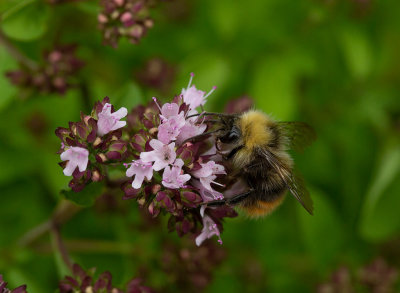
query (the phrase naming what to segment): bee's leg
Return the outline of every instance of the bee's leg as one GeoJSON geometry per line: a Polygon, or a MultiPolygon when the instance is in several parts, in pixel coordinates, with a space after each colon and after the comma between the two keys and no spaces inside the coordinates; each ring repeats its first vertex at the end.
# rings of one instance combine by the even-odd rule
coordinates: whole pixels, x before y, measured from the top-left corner
{"type": "Polygon", "coordinates": [[[232,206],[234,206],[240,203],[245,199],[252,193],[255,191],[252,189],[248,191],[234,196],[234,197],[228,199],[218,200],[211,201],[202,203],[201,205],[205,205],[210,207],[227,205],[232,206]]]}
{"type": "Polygon", "coordinates": [[[236,195],[233,197],[227,200],[227,204],[230,205],[236,205],[240,203],[244,200],[251,194],[255,191],[252,189],[244,193],[236,195]]]}
{"type": "Polygon", "coordinates": [[[223,156],[223,159],[226,160],[232,159],[235,154],[241,149],[245,146],[241,145],[235,148],[228,154],[223,156]]]}

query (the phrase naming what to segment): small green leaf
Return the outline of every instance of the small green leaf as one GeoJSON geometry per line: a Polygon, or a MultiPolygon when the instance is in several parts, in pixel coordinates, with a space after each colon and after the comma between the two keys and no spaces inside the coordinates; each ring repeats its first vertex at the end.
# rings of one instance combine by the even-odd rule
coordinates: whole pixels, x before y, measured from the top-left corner
{"type": "Polygon", "coordinates": [[[400,177],[399,173],[400,169],[400,149],[398,144],[395,144],[384,151],[374,179],[367,193],[362,211],[360,226],[361,235],[365,238],[372,241],[381,241],[389,237],[400,229],[400,219],[398,216],[398,208],[400,204],[400,196],[399,198],[400,186],[399,182],[400,177]]]}
{"type": "Polygon", "coordinates": [[[327,196],[314,189],[309,190],[314,203],[314,216],[310,216],[299,204],[298,207],[300,220],[300,224],[306,247],[309,251],[317,265],[323,267],[327,267],[334,261],[343,245],[344,239],[343,225],[338,215],[334,209],[332,203],[328,200],[327,196]]]}
{"type": "Polygon", "coordinates": [[[366,35],[363,31],[356,28],[351,27],[347,26],[342,31],[339,37],[345,59],[346,59],[347,65],[352,75],[356,78],[365,78],[371,71],[373,64],[373,58],[371,46],[368,39],[366,35]]]}
{"type": "Polygon", "coordinates": [[[292,120],[298,107],[297,100],[297,93],[298,79],[299,75],[313,70],[313,61],[308,58],[307,54],[295,52],[286,52],[275,56],[271,56],[260,60],[254,75],[254,80],[249,91],[250,96],[254,98],[257,107],[272,115],[275,118],[279,120],[292,120]]]}
{"type": "Polygon", "coordinates": [[[97,197],[100,196],[103,190],[103,183],[99,182],[93,182],[88,185],[81,191],[79,192],[75,192],[71,190],[62,190],[61,193],[66,199],[70,200],[78,205],[86,207],[92,206],[94,203],[97,197]]]}
{"type": "Polygon", "coordinates": [[[122,86],[118,91],[113,94],[110,98],[111,103],[115,106],[117,111],[120,107],[126,107],[128,110],[143,102],[143,94],[141,90],[137,84],[132,82],[129,82],[122,86]]]}
{"type": "Polygon", "coordinates": [[[49,18],[49,7],[44,3],[32,1],[24,1],[4,13],[1,26],[5,34],[9,37],[18,40],[25,41],[29,41],[37,39],[43,35],[46,31],[49,18]]]}
{"type": "Polygon", "coordinates": [[[11,57],[3,47],[0,47],[0,62],[1,66],[0,71],[0,86],[1,90],[0,101],[0,110],[1,110],[11,101],[12,97],[16,94],[17,90],[17,88],[10,83],[10,82],[5,75],[6,72],[11,69],[16,67],[16,63],[14,59],[12,58],[11,57]]]}

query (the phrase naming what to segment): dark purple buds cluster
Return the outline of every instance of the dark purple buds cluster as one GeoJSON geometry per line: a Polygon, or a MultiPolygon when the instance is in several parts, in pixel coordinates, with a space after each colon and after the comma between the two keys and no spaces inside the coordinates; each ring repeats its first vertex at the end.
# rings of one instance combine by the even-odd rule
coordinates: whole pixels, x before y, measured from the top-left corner
{"type": "Polygon", "coordinates": [[[73,177],[69,184],[72,189],[77,192],[81,191],[88,183],[100,181],[104,179],[106,166],[114,164],[123,160],[127,157],[127,143],[122,138],[122,132],[121,128],[127,123],[119,120],[126,115],[126,109],[122,107],[119,111],[115,112],[113,106],[109,104],[109,98],[105,97],[102,102],[97,102],[90,116],[81,113],[81,121],[77,122],[70,122],[68,128],[58,127],[55,132],[61,141],[61,147],[59,152],[63,161],[60,165],[64,168],[64,175],[73,177]]]}
{"type": "Polygon", "coordinates": [[[6,73],[7,76],[13,84],[22,89],[27,90],[34,90],[43,93],[53,93],[64,94],[68,89],[77,85],[75,77],[84,64],[76,55],[76,45],[65,45],[54,48],[53,50],[44,52],[42,63],[36,66],[26,66],[22,63],[20,70],[10,71],[6,73]]]}
{"type": "Polygon", "coordinates": [[[0,293],[27,293],[26,286],[27,285],[22,285],[12,290],[6,287],[8,283],[3,280],[3,276],[1,274],[0,276],[0,293]]]}
{"type": "Polygon", "coordinates": [[[168,93],[175,79],[176,72],[175,68],[163,59],[159,58],[152,58],[147,61],[141,69],[135,74],[138,81],[146,87],[153,88],[157,90],[162,93],[168,93]]]}
{"type": "Polygon", "coordinates": [[[121,37],[125,37],[132,43],[137,44],[140,40],[153,25],[153,21],[150,17],[149,11],[154,1],[144,0],[102,0],[101,4],[103,8],[102,12],[98,16],[98,22],[103,35],[104,44],[110,45],[115,48],[118,46],[118,42],[121,37]]]}
{"type": "Polygon", "coordinates": [[[141,279],[134,279],[130,281],[127,285],[125,289],[120,289],[113,286],[112,281],[112,276],[110,272],[104,272],[97,278],[94,277],[95,269],[91,269],[87,271],[83,270],[79,265],[75,264],[73,266],[73,276],[66,276],[64,280],[60,281],[59,286],[60,293],[84,292],[103,293],[150,293],[154,291],[148,287],[142,285],[141,279]]]}
{"type": "Polygon", "coordinates": [[[397,292],[396,287],[395,287],[399,280],[399,274],[397,269],[388,265],[385,260],[378,258],[371,263],[360,268],[357,272],[353,273],[346,267],[342,267],[333,273],[329,281],[319,286],[317,292],[322,293],[328,292],[331,293],[351,293],[360,292],[383,293],[392,293],[397,292]]]}

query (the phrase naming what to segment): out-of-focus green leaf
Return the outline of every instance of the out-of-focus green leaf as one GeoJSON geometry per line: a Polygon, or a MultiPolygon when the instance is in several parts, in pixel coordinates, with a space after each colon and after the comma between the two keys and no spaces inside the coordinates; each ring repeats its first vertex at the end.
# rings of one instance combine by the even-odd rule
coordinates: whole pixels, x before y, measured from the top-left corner
{"type": "Polygon", "coordinates": [[[124,107],[128,109],[128,111],[138,104],[143,103],[143,94],[140,89],[138,85],[132,82],[129,82],[123,86],[115,93],[111,96],[110,95],[110,100],[112,104],[116,107],[116,110],[121,107],[124,107]]]}
{"type": "Polygon", "coordinates": [[[353,76],[357,79],[364,78],[371,72],[373,63],[372,49],[365,32],[355,27],[347,26],[340,32],[339,38],[341,42],[343,53],[348,67],[353,76]]]}
{"type": "Polygon", "coordinates": [[[345,235],[343,229],[343,224],[340,219],[332,204],[325,194],[315,189],[310,189],[310,193],[314,203],[314,215],[310,216],[299,204],[298,207],[301,231],[303,235],[305,244],[309,252],[318,266],[324,268],[330,265],[337,257],[343,245],[345,235]]]}
{"type": "Polygon", "coordinates": [[[364,202],[360,224],[360,231],[363,237],[369,240],[376,241],[382,240],[387,238],[400,229],[400,217],[398,217],[398,208],[400,205],[400,178],[399,174],[400,168],[400,147],[398,143],[394,144],[385,151],[378,165],[375,177],[372,182],[364,202]]]}
{"type": "Polygon", "coordinates": [[[29,41],[37,39],[45,33],[47,29],[49,17],[49,8],[46,3],[38,2],[34,0],[30,1],[22,1],[14,7],[4,13],[1,27],[7,36],[14,39],[24,41],[29,41]]]}
{"type": "Polygon", "coordinates": [[[230,76],[230,70],[229,64],[225,58],[221,55],[209,52],[198,52],[195,54],[191,55],[191,57],[184,61],[182,67],[181,74],[178,78],[178,80],[176,92],[180,93],[179,87],[186,88],[188,82],[190,77],[188,73],[194,72],[193,84],[199,89],[206,91],[211,90],[212,86],[217,86],[217,90],[209,97],[207,107],[211,107],[212,103],[218,99],[218,93],[226,84],[230,76]]]}
{"type": "Polygon", "coordinates": [[[99,182],[93,182],[89,184],[80,192],[75,192],[71,190],[62,190],[61,193],[66,199],[70,200],[78,205],[86,207],[91,206],[93,205],[97,197],[101,195],[104,186],[103,183],[99,182]]]}
{"type": "Polygon", "coordinates": [[[100,7],[96,1],[80,1],[76,3],[76,7],[84,12],[85,12],[89,13],[93,15],[97,15],[100,11],[100,7]]]}
{"type": "Polygon", "coordinates": [[[298,108],[297,100],[298,80],[300,74],[312,70],[312,61],[308,59],[306,55],[302,55],[297,53],[286,53],[267,57],[259,61],[254,74],[254,79],[249,91],[250,96],[254,98],[257,107],[263,110],[279,120],[292,120],[298,108]]]}
{"type": "Polygon", "coordinates": [[[0,98],[0,111],[9,103],[17,91],[17,88],[11,84],[5,75],[7,71],[16,67],[16,61],[9,55],[5,49],[5,48],[0,46],[0,87],[1,91],[0,98]]]}

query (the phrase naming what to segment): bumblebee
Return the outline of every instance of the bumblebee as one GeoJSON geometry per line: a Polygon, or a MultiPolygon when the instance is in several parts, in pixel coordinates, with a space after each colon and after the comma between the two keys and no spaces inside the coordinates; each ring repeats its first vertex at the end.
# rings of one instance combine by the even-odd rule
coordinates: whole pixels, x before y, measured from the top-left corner
{"type": "Polygon", "coordinates": [[[307,124],[302,122],[277,122],[263,112],[255,110],[251,110],[245,113],[235,114],[203,113],[204,115],[215,116],[216,119],[210,120],[216,127],[213,133],[216,137],[216,144],[219,151],[224,150],[223,158],[232,164],[232,176],[245,182],[247,186],[245,191],[223,200],[218,200],[204,203],[208,206],[219,206],[223,205],[238,206],[251,217],[260,217],[268,214],[277,208],[282,202],[288,189],[309,213],[313,214],[313,202],[300,175],[295,172],[293,161],[288,152],[289,149],[300,151],[312,142],[316,137],[314,130],[307,124]]]}

